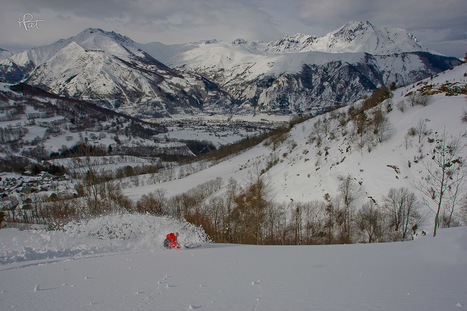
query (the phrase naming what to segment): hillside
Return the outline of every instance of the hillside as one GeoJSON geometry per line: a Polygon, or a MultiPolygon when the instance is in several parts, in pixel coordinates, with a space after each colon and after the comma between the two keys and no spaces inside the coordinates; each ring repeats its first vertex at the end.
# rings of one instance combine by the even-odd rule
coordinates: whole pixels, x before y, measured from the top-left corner
{"type": "MultiPolygon", "coordinates": [[[[104,108],[89,102],[59,96],[25,84],[12,85],[1,83],[0,88],[0,143],[4,146],[0,156],[2,163],[6,159],[14,158],[24,164],[38,162],[59,156],[66,157],[75,154],[77,146],[84,144],[98,148],[96,155],[130,155],[146,157],[171,156],[192,157],[220,147],[269,130],[284,121],[277,118],[270,121],[264,120],[260,116],[244,119],[228,117],[209,120],[188,119],[182,120],[167,120],[162,123],[149,122],[104,108]]],[[[8,171],[15,170],[15,167],[2,166],[8,171]]]]}
{"type": "MultiPolygon", "coordinates": [[[[154,156],[171,152],[163,147],[172,148],[164,142],[158,142],[158,135],[166,133],[168,129],[158,124],[145,122],[95,105],[88,102],[70,99],[52,94],[25,84],[15,85],[1,84],[0,94],[1,114],[0,127],[2,135],[1,139],[3,158],[13,155],[19,158],[22,157],[37,161],[49,158],[53,154],[69,155],[69,149],[81,143],[87,143],[101,149],[103,153],[149,155],[154,156]]],[[[174,143],[172,153],[190,155],[190,151],[184,144],[179,144],[178,149],[174,143]]]]}
{"type": "MultiPolygon", "coordinates": [[[[99,168],[90,163],[81,171],[87,176],[80,185],[64,178],[59,181],[42,172],[35,180],[21,176],[12,187],[13,178],[1,174],[2,197],[9,191],[19,197],[17,202],[2,200],[3,212],[14,219],[35,219],[30,230],[0,229],[0,309],[39,310],[315,310],[457,310],[465,308],[467,231],[465,227],[447,228],[467,224],[465,200],[467,194],[465,160],[467,156],[467,63],[413,84],[392,90],[379,89],[368,97],[318,116],[298,121],[288,128],[277,130],[262,142],[223,156],[206,155],[202,160],[186,164],[173,163],[146,174],[130,174],[99,182],[99,168]],[[182,245],[196,247],[170,251],[162,248],[164,235],[178,231],[182,245]],[[40,182],[47,182],[47,197],[23,200],[40,182]],[[437,201],[441,208],[438,221],[440,226],[435,238],[431,238],[437,201]],[[437,182],[443,171],[442,202],[437,182]],[[60,189],[70,190],[68,196],[56,196],[60,189]],[[351,245],[301,245],[299,244],[339,244],[351,245]]],[[[157,148],[154,135],[166,135],[164,127],[140,121],[85,102],[61,98],[27,86],[1,84],[3,146],[11,148],[11,154],[45,150],[44,145],[59,146],[60,136],[69,142],[87,140],[106,141],[107,133],[118,134],[123,144],[157,148]],[[81,125],[81,137],[75,137],[72,128],[81,125]]],[[[98,160],[101,167],[114,171],[124,168],[131,173],[136,171],[126,163],[144,161],[140,158],[91,157],[84,155],[84,161],[98,160]]],[[[69,167],[75,165],[60,158],[52,163],[69,167]]]]}
{"type": "MultiPolygon", "coordinates": [[[[76,179],[55,181],[46,175],[28,176],[1,175],[2,204],[9,223],[23,221],[61,227],[72,219],[86,219],[91,216],[118,212],[163,215],[185,220],[203,227],[214,241],[248,244],[320,244],[400,241],[422,233],[436,234],[435,221],[441,227],[465,225],[467,215],[463,203],[466,195],[465,178],[466,88],[466,63],[437,76],[391,92],[381,89],[364,99],[313,118],[295,122],[291,127],[274,130],[265,141],[264,136],[244,141],[187,163],[176,161],[180,151],[203,150],[204,146],[168,140],[168,136],[138,136],[126,127],[138,124],[126,118],[111,123],[100,122],[101,131],[93,133],[95,124],[72,135],[69,128],[73,126],[70,110],[55,113],[53,117],[61,122],[43,123],[53,115],[40,115],[40,106],[65,104],[61,99],[42,101],[34,97],[23,98],[21,114],[9,114],[6,104],[4,117],[20,116],[10,122],[20,125],[3,128],[3,139],[9,139],[3,162],[18,165],[18,149],[24,157],[37,157],[35,162],[65,168],[76,179]],[[82,158],[48,160],[44,163],[36,161],[40,155],[46,156],[46,143],[64,155],[70,147],[59,144],[61,136],[70,145],[87,141],[98,147],[110,138],[104,132],[109,130],[116,144],[111,143],[98,154],[90,154],[91,149],[82,148],[82,158]],[[131,152],[176,152],[164,158],[124,157],[117,154],[131,152]],[[46,125],[53,127],[42,136],[37,136],[37,131],[46,125]],[[113,129],[117,125],[128,126],[117,130],[119,139],[115,141],[113,129]],[[445,180],[440,188],[439,180],[445,180]]],[[[206,125],[199,124],[198,135],[217,141],[224,139],[214,132],[206,131],[206,125]]],[[[219,126],[230,141],[249,133],[229,135],[227,126],[219,126]]],[[[182,136],[197,135],[180,123],[178,133],[182,136]]],[[[41,168],[36,165],[29,168],[37,174],[41,168]]],[[[84,118],[91,122],[94,117],[90,115],[84,118]]],[[[111,113],[109,121],[118,116],[111,113]]],[[[5,96],[18,96],[11,92],[5,96]]]]}
{"type": "MultiPolygon", "coordinates": [[[[203,227],[214,241],[249,244],[320,244],[399,241],[432,229],[435,236],[438,227],[456,226],[466,222],[463,202],[465,198],[465,129],[466,63],[413,84],[399,88],[392,82],[391,89],[379,88],[359,101],[343,98],[342,106],[319,108],[317,112],[329,111],[314,117],[311,113],[290,122],[289,127],[277,128],[272,119],[280,120],[280,116],[255,113],[249,116],[192,115],[189,119],[184,113],[159,125],[138,120],[86,102],[50,94],[26,84],[2,86],[2,139],[5,146],[3,156],[4,170],[22,172],[29,177],[6,174],[2,176],[2,205],[9,223],[21,221],[44,224],[61,228],[67,221],[116,212],[145,213],[175,217],[203,227]],[[62,182],[54,191],[53,180],[40,171],[70,173],[76,180],[62,182]],[[190,162],[179,161],[184,157],[202,154],[224,145],[231,145],[190,162]],[[267,136],[251,137],[273,128],[269,138],[261,142],[267,136]],[[52,159],[72,155],[73,159],[52,159]],[[122,157],[129,154],[141,157],[122,157]],[[40,187],[41,179],[47,184],[40,187]]],[[[398,77],[400,72],[420,75],[406,60],[412,59],[431,68],[434,64],[421,62],[420,55],[437,63],[444,59],[427,52],[409,52],[397,55],[403,62],[395,64],[390,56],[360,53],[336,54],[342,60],[334,65],[346,67],[353,79],[324,70],[330,79],[355,96],[359,83],[372,83],[362,76],[362,68],[377,76],[372,66],[359,68],[344,61],[364,57],[370,64],[377,56],[388,69],[388,77],[398,77]]],[[[89,29],[71,40],[60,44],[79,49],[94,44],[113,60],[151,58],[137,48],[121,48],[134,42],[117,34],[89,29]]],[[[325,90],[328,85],[322,75],[314,77],[313,68],[305,66],[300,74],[304,80],[325,90]]],[[[321,61],[328,67],[327,59],[332,53],[312,52],[308,53],[283,53],[279,55],[299,55],[321,61]]],[[[50,60],[57,56],[67,56],[57,42],[55,55],[35,53],[50,60]]],[[[289,76],[281,76],[281,85],[287,88],[293,84],[289,76]]],[[[290,100],[273,102],[286,107],[290,100]]],[[[299,94],[306,103],[306,92],[298,90],[299,94]]],[[[331,87],[326,93],[339,96],[331,87]]],[[[216,46],[218,42],[205,43],[216,46]]]]}
{"type": "MultiPolygon", "coordinates": [[[[199,185],[219,177],[223,180],[222,188],[210,197],[220,196],[224,201],[233,178],[239,186],[246,187],[254,179],[263,178],[268,186],[268,198],[276,202],[291,206],[287,210],[299,203],[323,202],[326,194],[337,198],[340,192],[339,187],[343,180],[348,179],[356,186],[352,205],[358,209],[363,204],[371,201],[380,206],[391,188],[398,189],[405,187],[415,194],[419,201],[420,214],[425,228],[431,228],[434,214],[422,203],[424,196],[419,189],[426,179],[436,145],[443,137],[445,141],[459,140],[459,156],[464,159],[467,155],[465,149],[467,125],[465,114],[467,110],[466,101],[467,63],[429,79],[394,91],[392,97],[365,112],[366,120],[359,134],[356,113],[363,104],[363,100],[296,125],[287,134],[271,139],[236,156],[228,158],[208,168],[184,178],[152,185],[124,190],[124,193],[134,200],[140,199],[142,195],[158,190],[164,190],[168,197],[182,194],[199,185]],[[379,123],[379,133],[375,135],[375,124],[369,121],[376,119],[377,112],[382,112],[383,122],[379,123]],[[415,103],[418,94],[428,103],[415,103]],[[418,92],[428,90],[434,95],[422,96],[418,92]]],[[[461,184],[462,192],[465,196],[465,184],[461,184]]]]}

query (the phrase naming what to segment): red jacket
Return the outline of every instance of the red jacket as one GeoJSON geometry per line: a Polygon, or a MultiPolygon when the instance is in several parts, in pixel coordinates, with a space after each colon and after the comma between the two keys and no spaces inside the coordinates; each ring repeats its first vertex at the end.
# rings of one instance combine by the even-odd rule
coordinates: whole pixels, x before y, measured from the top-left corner
{"type": "Polygon", "coordinates": [[[170,242],[170,246],[173,248],[180,249],[181,247],[178,243],[177,238],[174,233],[169,233],[166,237],[168,238],[170,242]]]}

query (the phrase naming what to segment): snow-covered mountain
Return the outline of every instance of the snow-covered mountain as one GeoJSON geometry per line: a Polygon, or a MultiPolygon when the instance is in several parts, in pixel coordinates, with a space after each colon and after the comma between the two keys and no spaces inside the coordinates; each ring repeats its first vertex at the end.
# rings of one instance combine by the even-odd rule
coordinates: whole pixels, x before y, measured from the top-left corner
{"type": "Polygon", "coordinates": [[[446,57],[430,53],[410,34],[403,30],[399,29],[377,27],[368,22],[351,22],[321,37],[301,34],[286,36],[277,41],[269,42],[250,42],[240,39],[229,42],[211,40],[181,45],[165,46],[160,43],[150,43],[140,47],[173,68],[202,75],[213,81],[240,102],[246,110],[258,110],[286,113],[309,113],[322,108],[355,100],[381,86],[409,84],[445,70],[459,63],[459,59],[446,57]]]}
{"type": "Polygon", "coordinates": [[[421,45],[414,36],[402,29],[395,28],[379,27],[374,25],[368,21],[364,22],[349,22],[338,29],[320,37],[302,34],[299,33],[293,36],[286,36],[277,41],[266,44],[264,51],[270,53],[284,53],[313,52],[313,51],[330,53],[357,52],[365,52],[371,54],[391,54],[407,52],[429,51],[421,45]]]}
{"type": "MultiPolygon", "coordinates": [[[[168,65],[181,66],[184,59],[180,54],[200,48],[211,47],[215,55],[220,54],[227,54],[223,60],[233,63],[241,63],[246,61],[241,57],[242,51],[246,55],[250,54],[271,55],[290,53],[292,54],[312,52],[335,53],[357,53],[362,52],[375,55],[388,55],[407,52],[429,52],[413,35],[402,29],[396,28],[378,27],[366,20],[365,22],[350,22],[329,33],[319,37],[313,35],[298,33],[294,35],[286,35],[278,40],[269,42],[255,41],[250,42],[240,38],[228,43],[216,40],[209,40],[185,44],[167,45],[157,42],[139,45],[146,51],[168,65]],[[221,49],[233,50],[230,55],[221,49]]],[[[199,62],[204,61],[204,66],[218,65],[219,58],[211,57],[211,63],[206,63],[210,57],[200,58],[202,55],[192,52],[187,55],[197,56],[195,60],[199,62]]],[[[222,63],[219,65],[226,65],[229,63],[222,63]]]]}
{"type": "Polygon", "coordinates": [[[460,63],[458,59],[429,53],[412,35],[403,30],[377,27],[368,22],[352,22],[322,37],[300,34],[284,37],[274,42],[250,42],[240,39],[228,43],[214,40],[168,46],[160,43],[139,44],[126,37],[116,33],[90,28],[71,38],[59,40],[53,44],[32,49],[9,57],[0,62],[0,82],[14,83],[23,81],[60,95],[90,101],[111,109],[141,118],[146,118],[205,113],[211,114],[252,113],[259,111],[283,114],[295,114],[312,113],[337,104],[343,104],[355,100],[379,87],[392,84],[403,85],[428,77],[460,63]]]}
{"type": "Polygon", "coordinates": [[[57,41],[53,44],[33,49],[14,55],[0,63],[1,80],[12,83],[23,80],[32,85],[40,86],[53,93],[68,97],[91,101],[105,107],[134,116],[149,118],[165,116],[180,113],[189,114],[209,107],[215,110],[217,106],[230,105],[229,96],[220,90],[213,84],[201,77],[186,73],[181,73],[167,67],[137,47],[131,39],[112,32],[89,28],[74,37],[57,41]]]}

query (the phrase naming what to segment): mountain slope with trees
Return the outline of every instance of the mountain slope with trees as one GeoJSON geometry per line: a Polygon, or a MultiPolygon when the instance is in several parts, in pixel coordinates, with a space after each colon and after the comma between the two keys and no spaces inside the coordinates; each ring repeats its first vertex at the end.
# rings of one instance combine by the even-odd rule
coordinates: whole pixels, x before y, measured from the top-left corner
{"type": "Polygon", "coordinates": [[[366,99],[297,124],[288,131],[280,133],[236,156],[221,160],[210,167],[179,180],[174,180],[155,185],[125,189],[124,193],[134,200],[142,199],[154,203],[164,197],[164,211],[173,215],[186,218],[202,225],[218,241],[246,243],[326,243],[371,242],[404,239],[423,232],[435,235],[438,227],[465,224],[466,174],[466,107],[467,68],[465,64],[430,79],[392,91],[379,89],[366,99]],[[217,186],[208,192],[199,192],[203,184],[215,181],[217,186]]]}

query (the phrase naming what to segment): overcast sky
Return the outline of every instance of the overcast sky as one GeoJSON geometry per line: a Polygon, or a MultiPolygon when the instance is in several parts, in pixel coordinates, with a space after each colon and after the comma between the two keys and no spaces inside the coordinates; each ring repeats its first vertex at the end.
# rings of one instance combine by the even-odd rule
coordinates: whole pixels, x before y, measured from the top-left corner
{"type": "Polygon", "coordinates": [[[467,50],[467,0],[153,0],[11,0],[0,0],[0,47],[15,51],[36,46],[52,43],[61,38],[67,38],[75,35],[89,27],[96,27],[126,35],[140,43],[156,41],[168,44],[213,39],[229,41],[237,38],[266,41],[275,40],[286,34],[305,33],[319,36],[336,29],[350,21],[363,21],[368,20],[375,25],[402,28],[410,32],[427,47],[440,53],[451,56],[464,57],[467,50]]]}

